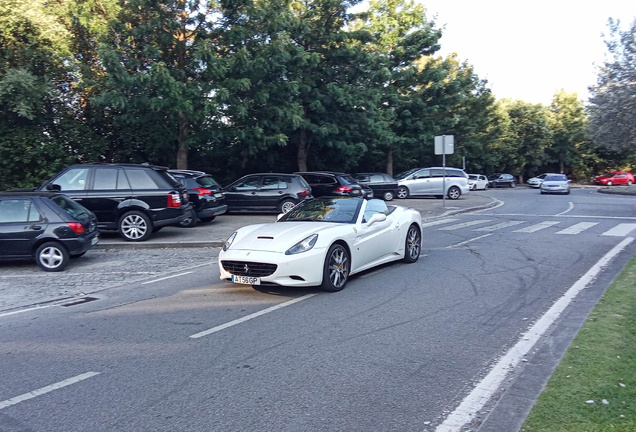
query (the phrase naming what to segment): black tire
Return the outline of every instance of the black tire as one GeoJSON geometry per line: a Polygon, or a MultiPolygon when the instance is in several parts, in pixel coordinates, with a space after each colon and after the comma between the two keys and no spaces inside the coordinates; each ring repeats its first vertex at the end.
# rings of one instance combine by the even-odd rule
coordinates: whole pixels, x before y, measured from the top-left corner
{"type": "Polygon", "coordinates": [[[345,247],[337,243],[330,247],[326,256],[323,268],[323,280],[320,288],[325,291],[336,292],[343,289],[348,279],[350,267],[350,257],[345,247]]]}
{"type": "Polygon", "coordinates": [[[516,187],[516,183],[514,181],[510,183],[510,188],[514,188],[516,187]]]}
{"type": "Polygon", "coordinates": [[[394,196],[392,192],[388,191],[383,194],[383,199],[386,201],[392,201],[394,198],[394,196]]]}
{"type": "Polygon", "coordinates": [[[404,186],[400,186],[398,189],[397,196],[397,198],[401,199],[405,199],[408,198],[410,192],[409,192],[408,188],[404,186]]]}
{"type": "Polygon", "coordinates": [[[288,199],[284,199],[279,205],[279,212],[282,213],[286,213],[288,212],[295,207],[296,203],[292,200],[288,199]]]}
{"type": "Polygon", "coordinates": [[[200,221],[205,222],[209,222],[213,221],[216,217],[217,216],[212,216],[210,217],[205,217],[199,218],[200,221]]]}
{"type": "Polygon", "coordinates": [[[179,226],[183,227],[188,228],[194,227],[197,224],[198,220],[195,209],[191,209],[188,215],[184,220],[180,222],[179,226]]]}
{"type": "Polygon", "coordinates": [[[35,254],[35,258],[37,263],[44,271],[55,272],[64,270],[68,264],[70,259],[68,252],[62,244],[53,241],[51,242],[47,242],[39,246],[35,254]]]}
{"type": "Polygon", "coordinates": [[[121,216],[118,225],[118,230],[121,236],[127,241],[138,242],[147,240],[153,232],[153,227],[151,222],[147,215],[140,211],[130,211],[121,216]]]}
{"type": "Polygon", "coordinates": [[[457,200],[461,195],[461,191],[457,186],[453,186],[449,188],[447,194],[448,198],[452,200],[457,200]]]}
{"type": "Polygon", "coordinates": [[[82,256],[86,253],[86,251],[78,254],[74,254],[70,255],[70,258],[75,259],[73,258],[78,258],[82,256]]]}
{"type": "Polygon", "coordinates": [[[630,180],[628,180],[627,185],[630,186],[634,183],[630,180]]]}
{"type": "Polygon", "coordinates": [[[405,253],[403,261],[407,263],[412,263],[416,262],[419,258],[421,250],[421,232],[419,228],[416,224],[412,224],[409,228],[406,235],[405,244],[405,253]]]}

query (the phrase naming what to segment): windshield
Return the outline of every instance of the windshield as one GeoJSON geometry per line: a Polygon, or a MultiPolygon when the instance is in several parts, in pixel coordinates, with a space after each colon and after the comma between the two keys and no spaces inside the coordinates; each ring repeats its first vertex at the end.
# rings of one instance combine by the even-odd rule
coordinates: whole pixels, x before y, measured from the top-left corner
{"type": "Polygon", "coordinates": [[[554,181],[567,181],[567,177],[564,175],[549,175],[548,177],[547,175],[544,181],[547,182],[554,181]]]}
{"type": "Polygon", "coordinates": [[[221,188],[219,184],[210,176],[203,176],[196,179],[197,184],[205,188],[221,188]]]}
{"type": "Polygon", "coordinates": [[[473,174],[469,175],[469,179],[474,180],[478,180],[478,175],[471,175],[473,174]]]}
{"type": "Polygon", "coordinates": [[[419,168],[415,168],[401,173],[393,177],[397,180],[403,179],[407,177],[415,172],[419,170],[419,168]]]}
{"type": "Polygon", "coordinates": [[[91,213],[84,207],[78,203],[64,195],[58,195],[51,198],[51,200],[70,215],[76,219],[87,216],[91,213]]]}
{"type": "Polygon", "coordinates": [[[338,223],[356,223],[363,199],[361,198],[339,197],[322,197],[316,199],[305,201],[298,205],[279,219],[279,222],[292,221],[316,221],[338,223]]]}

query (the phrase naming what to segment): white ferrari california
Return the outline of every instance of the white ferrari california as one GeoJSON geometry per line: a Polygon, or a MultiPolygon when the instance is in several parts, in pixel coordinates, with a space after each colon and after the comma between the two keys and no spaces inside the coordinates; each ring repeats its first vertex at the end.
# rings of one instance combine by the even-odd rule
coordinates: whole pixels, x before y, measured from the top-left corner
{"type": "Polygon", "coordinates": [[[387,206],[383,200],[348,197],[321,197],[313,200],[303,201],[286,214],[280,215],[277,222],[243,227],[232,234],[225,243],[219,256],[219,267],[222,280],[248,285],[275,284],[295,287],[318,286],[327,291],[339,291],[343,289],[350,275],[396,260],[412,263],[418,260],[421,248],[421,216],[417,210],[395,205],[387,206]]]}

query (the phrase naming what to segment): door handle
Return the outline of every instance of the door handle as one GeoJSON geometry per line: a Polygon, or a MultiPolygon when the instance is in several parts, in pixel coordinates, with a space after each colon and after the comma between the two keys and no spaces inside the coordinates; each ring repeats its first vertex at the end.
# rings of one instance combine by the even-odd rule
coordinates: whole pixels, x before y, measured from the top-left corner
{"type": "Polygon", "coordinates": [[[39,225],[31,225],[30,228],[32,230],[40,230],[43,228],[39,225]]]}
{"type": "Polygon", "coordinates": [[[251,195],[256,195],[256,192],[251,192],[251,195]]]}
{"type": "Polygon", "coordinates": [[[278,194],[281,195],[284,193],[282,191],[278,191],[278,194]]]}

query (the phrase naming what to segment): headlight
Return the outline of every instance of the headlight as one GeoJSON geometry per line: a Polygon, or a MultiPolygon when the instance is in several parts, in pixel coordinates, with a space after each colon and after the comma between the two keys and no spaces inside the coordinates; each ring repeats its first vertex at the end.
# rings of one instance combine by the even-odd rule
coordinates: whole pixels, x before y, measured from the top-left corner
{"type": "Polygon", "coordinates": [[[312,249],[316,243],[318,238],[318,234],[313,234],[298,243],[286,251],[284,254],[289,255],[301,253],[308,251],[312,249]]]}
{"type": "Polygon", "coordinates": [[[223,246],[223,251],[227,251],[229,249],[233,242],[237,234],[237,232],[234,232],[226,241],[223,246]]]}

